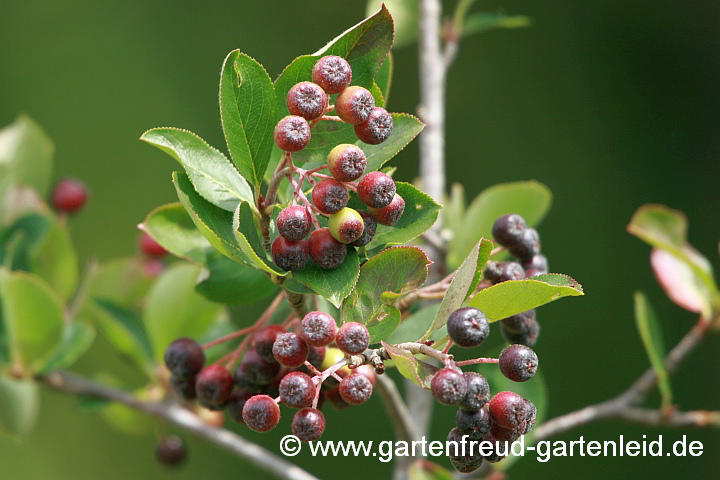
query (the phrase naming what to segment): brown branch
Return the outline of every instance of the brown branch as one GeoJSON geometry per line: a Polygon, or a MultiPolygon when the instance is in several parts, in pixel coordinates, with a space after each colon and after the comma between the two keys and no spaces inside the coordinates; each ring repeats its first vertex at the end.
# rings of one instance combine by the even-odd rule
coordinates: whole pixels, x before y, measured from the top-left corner
{"type": "Polygon", "coordinates": [[[678,428],[685,428],[689,427],[704,428],[709,427],[720,428],[720,411],[674,411],[665,416],[661,410],[628,407],[618,413],[617,417],[634,423],[656,426],[662,426],[678,428]]]}
{"type": "Polygon", "coordinates": [[[129,393],[111,388],[95,383],[76,375],[63,372],[55,372],[36,378],[58,392],[102,399],[120,403],[137,410],[162,419],[181,427],[197,436],[225,449],[278,479],[289,480],[318,480],[316,477],[286,460],[230,431],[210,426],[203,422],[198,416],[177,404],[158,402],[144,402],[129,393]]]}

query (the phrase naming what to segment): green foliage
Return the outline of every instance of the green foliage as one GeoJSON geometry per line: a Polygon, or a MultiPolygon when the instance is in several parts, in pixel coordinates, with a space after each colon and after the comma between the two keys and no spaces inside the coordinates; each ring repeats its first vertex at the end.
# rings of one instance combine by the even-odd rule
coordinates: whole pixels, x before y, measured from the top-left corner
{"type": "Polygon", "coordinates": [[[57,345],[53,353],[39,371],[39,373],[45,373],[68,368],[74,364],[90,347],[94,341],[96,332],[94,327],[89,323],[82,321],[73,321],[65,325],[61,342],[57,345]]]}
{"type": "Polygon", "coordinates": [[[211,245],[197,228],[181,203],[172,203],[157,208],[148,214],[144,223],[139,227],[150,235],[153,239],[169,252],[178,257],[205,264],[211,245]]]}
{"type": "Polygon", "coordinates": [[[324,270],[313,263],[298,271],[292,272],[292,278],[321,295],[337,308],[341,306],[343,300],[350,294],[358,279],[360,270],[360,265],[358,256],[355,248],[349,246],[347,256],[343,264],[332,270],[324,270]]]}
{"type": "Polygon", "coordinates": [[[0,376],[0,431],[15,437],[25,438],[30,433],[36,422],[39,412],[39,404],[40,396],[38,384],[30,379],[19,380],[0,376]]]}
{"type": "Polygon", "coordinates": [[[671,406],[672,394],[670,386],[668,373],[665,367],[664,361],[665,351],[661,328],[656,314],[646,296],[641,292],[635,292],[634,297],[634,305],[636,325],[649,359],[658,379],[658,385],[662,398],[663,409],[667,409],[671,406]]]}
{"type": "MultiPolygon", "coordinates": [[[[389,337],[386,341],[391,344],[407,342],[415,342],[422,338],[434,321],[440,307],[440,303],[435,303],[427,306],[416,311],[403,320],[393,333],[389,337]]],[[[438,332],[442,332],[441,328],[438,332]]]]}
{"type": "Polygon", "coordinates": [[[540,306],[566,296],[578,296],[584,294],[582,286],[569,276],[558,274],[548,274],[534,277],[530,279],[507,281],[500,283],[479,291],[468,304],[483,311],[491,323],[508,317],[540,306]]]}
{"type": "Polygon", "coordinates": [[[385,342],[381,342],[384,347],[394,362],[397,369],[404,377],[409,379],[414,383],[419,386],[426,389],[430,389],[432,378],[438,368],[418,359],[409,352],[389,344],[385,342]]]}
{"type": "Polygon", "coordinates": [[[150,377],[153,373],[153,350],[152,345],[144,326],[138,315],[134,311],[103,299],[95,298],[94,302],[103,314],[94,316],[96,324],[108,342],[119,352],[124,356],[132,360],[140,370],[144,372],[150,377]]]}
{"type": "Polygon", "coordinates": [[[450,267],[454,268],[460,265],[480,238],[491,238],[491,231],[494,221],[500,216],[511,213],[517,213],[524,217],[529,226],[536,226],[542,220],[549,209],[552,201],[551,191],[544,185],[535,181],[500,184],[487,188],[475,198],[464,213],[462,227],[454,231],[454,236],[450,246],[448,261],[450,267]]]}
{"type": "MultiPolygon", "coordinates": [[[[397,113],[393,113],[393,130],[389,138],[380,144],[376,145],[369,145],[364,143],[356,138],[353,131],[352,138],[346,143],[353,143],[363,150],[367,159],[367,163],[366,172],[378,170],[407,146],[423,129],[425,125],[418,118],[408,114],[397,113]]],[[[328,123],[339,123],[337,122],[325,122],[328,123]]]]}
{"type": "Polygon", "coordinates": [[[391,51],[389,52],[380,68],[375,75],[375,83],[382,93],[384,100],[385,108],[389,100],[390,93],[394,69],[394,59],[391,51]]]}
{"type": "Polygon", "coordinates": [[[532,21],[529,17],[521,15],[512,16],[502,13],[476,12],[466,16],[462,29],[462,35],[466,36],[494,29],[523,28],[531,25],[532,21]]]}
{"type": "Polygon", "coordinates": [[[236,305],[253,304],[266,298],[279,288],[273,283],[264,272],[233,261],[210,248],[207,252],[206,264],[207,272],[198,278],[199,283],[195,287],[197,291],[211,301],[225,304],[236,305]]]}

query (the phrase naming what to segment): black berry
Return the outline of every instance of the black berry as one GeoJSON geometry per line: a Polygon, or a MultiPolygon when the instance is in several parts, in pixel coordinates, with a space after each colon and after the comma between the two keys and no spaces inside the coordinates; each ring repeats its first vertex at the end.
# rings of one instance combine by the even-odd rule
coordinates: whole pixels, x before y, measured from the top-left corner
{"type": "Polygon", "coordinates": [[[363,232],[361,236],[349,244],[353,246],[360,247],[368,245],[372,240],[376,232],[377,226],[377,222],[370,213],[362,210],[358,211],[363,220],[363,232]]]}
{"type": "Polygon", "coordinates": [[[469,435],[471,439],[480,440],[492,428],[492,421],[490,417],[488,409],[484,408],[473,411],[459,409],[456,414],[456,425],[463,433],[469,435]]]}
{"type": "Polygon", "coordinates": [[[273,361],[268,361],[266,357],[261,357],[259,353],[254,349],[250,349],[244,354],[242,362],[237,367],[235,373],[235,383],[242,388],[245,383],[264,386],[270,384],[280,371],[281,367],[273,357],[273,361]]]}
{"type": "Polygon", "coordinates": [[[339,392],[344,401],[352,405],[358,405],[364,403],[370,399],[373,390],[373,386],[369,378],[362,374],[358,373],[354,373],[341,380],[339,387],[339,392]]]}
{"type": "Polygon", "coordinates": [[[370,336],[366,327],[360,323],[354,322],[349,322],[342,325],[339,329],[336,336],[336,343],[338,348],[345,353],[353,355],[359,354],[365,351],[369,347],[370,336]]]}
{"type": "Polygon", "coordinates": [[[382,208],[388,206],[392,201],[396,193],[396,186],[394,180],[385,173],[376,171],[369,173],[362,178],[358,184],[357,193],[360,200],[365,204],[373,208],[382,208]]]}
{"type": "Polygon", "coordinates": [[[505,391],[500,392],[493,396],[489,403],[489,411],[494,424],[507,429],[515,429],[523,425],[527,418],[527,411],[525,399],[514,392],[505,391]]]}
{"type": "Polygon", "coordinates": [[[405,203],[403,198],[400,195],[396,194],[389,205],[383,208],[377,209],[369,207],[369,211],[379,224],[389,226],[393,226],[398,222],[404,213],[405,203]]]}
{"type": "Polygon", "coordinates": [[[547,257],[541,254],[536,254],[530,258],[522,261],[522,265],[525,271],[526,278],[528,278],[549,273],[549,269],[547,257]]]}
{"type": "Polygon", "coordinates": [[[514,256],[522,260],[529,259],[536,255],[540,252],[540,240],[538,232],[532,228],[526,228],[523,233],[522,237],[520,241],[508,247],[509,252],[514,256]]]}
{"type": "Polygon", "coordinates": [[[328,225],[331,235],[337,240],[342,243],[348,244],[356,240],[362,236],[364,229],[364,224],[363,217],[354,209],[346,207],[329,217],[328,225]]]}
{"type": "Polygon", "coordinates": [[[517,244],[522,239],[523,233],[526,228],[526,223],[523,217],[517,214],[507,214],[496,219],[492,228],[492,235],[497,242],[498,243],[506,247],[517,244]]]}
{"type": "Polygon", "coordinates": [[[336,240],[331,234],[329,228],[321,228],[312,232],[308,241],[309,247],[309,252],[311,257],[320,268],[325,269],[334,269],[341,265],[347,255],[347,245],[336,240]]]}
{"type": "Polygon", "coordinates": [[[448,405],[455,405],[461,403],[465,398],[468,392],[468,383],[462,373],[454,369],[448,368],[443,368],[435,373],[431,382],[431,390],[433,395],[438,402],[448,405]]]}
{"type": "Polygon", "coordinates": [[[323,347],[332,343],[335,339],[337,332],[337,326],[335,321],[332,316],[326,313],[318,311],[314,311],[307,314],[302,320],[298,334],[301,339],[311,346],[318,347],[323,347]]]}
{"type": "Polygon", "coordinates": [[[536,422],[537,411],[536,407],[533,403],[528,400],[525,400],[526,404],[526,410],[527,416],[524,428],[522,430],[520,433],[524,435],[530,432],[534,426],[536,422]]]}
{"type": "Polygon", "coordinates": [[[300,82],[292,87],[288,92],[287,101],[288,110],[291,114],[305,118],[307,120],[315,120],[323,115],[328,105],[328,97],[324,90],[317,84],[310,82],[300,82]]]}
{"type": "Polygon", "coordinates": [[[515,344],[507,347],[501,352],[499,359],[499,367],[502,374],[509,379],[516,382],[524,382],[531,379],[537,371],[538,365],[538,358],[534,351],[526,346],[519,344],[515,344]]]}
{"type": "Polygon", "coordinates": [[[88,197],[88,192],[86,186],[77,180],[73,179],[65,179],[58,182],[55,186],[52,193],[52,204],[54,209],[59,212],[70,213],[78,211],[86,204],[88,197]]]}
{"type": "Polygon", "coordinates": [[[447,323],[448,333],[454,343],[464,348],[469,348],[477,346],[483,343],[487,338],[489,334],[489,323],[483,312],[473,307],[466,307],[455,310],[450,316],[447,323]]]}
{"type": "Polygon", "coordinates": [[[157,461],[164,465],[171,467],[177,466],[183,463],[187,455],[187,450],[184,442],[180,437],[172,435],[165,438],[156,446],[155,455],[157,461]]]}
{"type": "Polygon", "coordinates": [[[324,214],[331,215],[341,210],[347,206],[349,199],[349,195],[346,187],[339,181],[332,179],[325,179],[314,186],[312,192],[312,200],[317,209],[324,214]]]}
{"type": "Polygon", "coordinates": [[[375,101],[370,91],[360,86],[351,86],[342,91],[336,98],[335,107],[335,111],[340,118],[347,123],[355,125],[360,124],[367,121],[371,113],[375,107],[375,101]]]}
{"type": "Polygon", "coordinates": [[[311,129],[306,119],[300,116],[295,115],[291,115],[285,117],[278,122],[274,131],[274,137],[277,147],[284,151],[291,152],[296,152],[305,148],[311,139],[311,129]]]}
{"type": "Polygon", "coordinates": [[[504,324],[501,327],[501,333],[507,342],[513,344],[521,344],[532,348],[536,344],[540,331],[540,326],[536,319],[529,322],[529,326],[527,331],[520,333],[515,333],[508,331],[504,324]]]}
{"type": "Polygon", "coordinates": [[[327,94],[336,94],[342,92],[349,84],[352,78],[352,71],[348,62],[343,57],[329,55],[319,59],[314,66],[312,72],[312,81],[320,86],[327,94]]]}
{"type": "Polygon", "coordinates": [[[468,392],[466,396],[459,405],[462,409],[473,411],[481,408],[490,400],[490,392],[489,385],[484,376],[475,372],[464,372],[463,374],[468,386],[468,392]]]}
{"type": "Polygon", "coordinates": [[[255,395],[246,401],[243,408],[242,415],[244,422],[251,430],[258,432],[265,432],[271,430],[279,423],[280,417],[280,410],[278,406],[272,398],[266,395],[255,395]]]}
{"type": "Polygon", "coordinates": [[[335,179],[342,182],[351,182],[361,177],[366,167],[367,163],[366,157],[363,151],[357,146],[350,144],[340,144],[333,148],[328,155],[328,170],[335,179]]]}
{"type": "Polygon", "coordinates": [[[325,427],[325,418],[320,410],[312,408],[303,408],[296,413],[293,417],[291,425],[292,433],[302,441],[307,442],[318,440],[323,435],[325,427]]]}
{"type": "Polygon", "coordinates": [[[286,329],[280,325],[273,324],[265,327],[256,332],[253,339],[253,346],[258,355],[264,360],[275,363],[274,357],[272,353],[272,348],[277,336],[282,333],[286,333],[286,329]]]}
{"type": "Polygon", "coordinates": [[[205,357],[203,348],[196,342],[189,338],[181,338],[172,342],[165,351],[164,356],[164,362],[174,378],[181,379],[189,379],[193,377],[202,370],[205,362],[205,357]]]}
{"type": "Polygon", "coordinates": [[[280,235],[273,242],[271,250],[273,261],[276,265],[286,271],[290,271],[299,270],[305,267],[309,257],[308,250],[308,243],[305,239],[295,242],[291,241],[280,235]]]}
{"type": "Polygon", "coordinates": [[[502,325],[509,333],[518,334],[529,332],[532,328],[532,323],[535,322],[536,316],[536,312],[535,308],[530,310],[513,315],[502,320],[502,325]]]}
{"type": "Polygon", "coordinates": [[[295,242],[302,240],[310,233],[311,225],[311,215],[306,207],[298,205],[292,205],[282,210],[276,220],[276,226],[280,234],[286,239],[295,242]]]}
{"type": "Polygon", "coordinates": [[[481,452],[481,445],[475,440],[458,428],[453,428],[449,433],[447,438],[448,444],[448,454],[452,464],[455,469],[463,473],[469,473],[479,468],[482,463],[483,459],[481,452]]]}
{"type": "Polygon", "coordinates": [[[197,376],[195,388],[197,397],[201,405],[212,410],[220,410],[225,407],[230,397],[233,386],[233,378],[227,369],[219,365],[210,365],[202,370],[197,376]]]}
{"type": "Polygon", "coordinates": [[[500,275],[494,280],[490,280],[495,284],[500,283],[505,281],[514,280],[519,280],[524,278],[525,274],[524,270],[520,264],[516,262],[506,261],[508,262],[500,262],[498,266],[500,270],[500,275]]]}
{"type": "Polygon", "coordinates": [[[392,117],[385,109],[378,107],[374,107],[365,122],[355,125],[354,129],[357,137],[366,144],[376,145],[381,143],[388,139],[392,132],[393,128],[393,122],[392,117]]]}
{"type": "Polygon", "coordinates": [[[173,391],[177,393],[182,399],[189,401],[194,400],[196,396],[195,386],[196,378],[194,377],[187,379],[178,378],[173,375],[170,380],[173,391]]]}
{"type": "Polygon", "coordinates": [[[290,372],[281,379],[279,386],[279,395],[282,403],[289,407],[296,408],[301,408],[311,406],[314,399],[316,390],[314,382],[310,376],[301,372],[290,372]]]}
{"type": "Polygon", "coordinates": [[[289,367],[297,367],[301,365],[307,360],[309,352],[307,344],[303,341],[294,333],[284,333],[277,336],[272,349],[273,355],[280,364],[289,367]]]}

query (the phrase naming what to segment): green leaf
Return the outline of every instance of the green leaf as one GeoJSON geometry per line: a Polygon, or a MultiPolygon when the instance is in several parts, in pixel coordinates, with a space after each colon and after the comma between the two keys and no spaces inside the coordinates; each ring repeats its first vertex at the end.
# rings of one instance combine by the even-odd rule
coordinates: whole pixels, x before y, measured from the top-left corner
{"type": "Polygon", "coordinates": [[[382,93],[384,100],[384,107],[387,108],[387,104],[389,100],[393,75],[394,65],[394,59],[391,51],[389,52],[375,76],[375,82],[382,93]]]}
{"type": "MultiPolygon", "coordinates": [[[[370,145],[358,140],[354,139],[348,143],[354,143],[364,151],[367,161],[366,173],[378,170],[387,162],[394,157],[408,145],[424,128],[425,124],[416,117],[408,114],[398,113],[392,113],[393,123],[393,129],[389,138],[384,142],[378,145],[370,145]]],[[[340,123],[338,122],[325,122],[328,123],[340,123]]]]}
{"type": "Polygon", "coordinates": [[[249,205],[245,201],[238,206],[233,218],[233,227],[238,245],[252,262],[252,266],[268,273],[280,276],[289,275],[285,272],[268,259],[261,240],[258,234],[257,227],[249,205]]]}
{"type": "Polygon", "coordinates": [[[20,115],[12,124],[0,130],[0,213],[0,218],[5,218],[5,198],[7,190],[17,184],[22,184],[32,186],[44,197],[48,193],[53,173],[54,144],[41,127],[26,115],[20,115]]]}
{"type": "Polygon", "coordinates": [[[179,337],[187,337],[194,338],[199,337],[208,330],[223,310],[222,305],[211,302],[195,291],[196,282],[201,270],[202,266],[183,263],[176,263],[159,276],[149,293],[143,316],[143,320],[152,348],[153,355],[156,363],[161,364],[165,350],[170,343],[179,337]]]}
{"type": "Polygon", "coordinates": [[[477,308],[484,312],[490,322],[494,322],[537,307],[566,296],[578,296],[584,294],[582,286],[569,276],[558,274],[545,274],[528,279],[508,281],[500,283],[479,291],[469,302],[469,306],[477,308]]]}
{"type": "Polygon", "coordinates": [[[501,13],[477,12],[469,15],[465,18],[462,35],[466,36],[494,29],[500,29],[523,28],[531,25],[532,21],[530,17],[519,15],[512,16],[501,13]]]}
{"type": "Polygon", "coordinates": [[[394,362],[397,369],[404,377],[409,379],[414,383],[419,386],[426,389],[430,389],[430,385],[433,377],[438,368],[416,358],[409,352],[396,347],[385,342],[380,342],[386,350],[394,362]]]}
{"type": "MultiPolygon", "coordinates": [[[[122,307],[131,308],[138,306],[148,292],[152,282],[150,277],[146,274],[143,260],[137,256],[113,260],[101,265],[95,269],[91,270],[89,281],[89,298],[100,298],[122,307]]],[[[97,308],[91,301],[85,305],[91,309],[97,308]]]]}
{"type": "Polygon", "coordinates": [[[713,277],[712,267],[708,260],[687,243],[687,228],[688,224],[686,216],[681,212],[663,205],[653,204],[648,204],[639,208],[634,214],[627,228],[628,232],[634,235],[654,247],[669,252],[679,259],[688,264],[697,277],[698,281],[705,285],[712,295],[717,295],[718,290],[713,277]]]}
{"type": "Polygon", "coordinates": [[[384,4],[392,16],[395,26],[395,40],[393,46],[395,48],[399,48],[410,45],[416,41],[418,33],[418,4],[417,0],[368,0],[366,8],[366,14],[369,15],[377,10],[384,4]]]}
{"type": "Polygon", "coordinates": [[[464,187],[459,183],[453,183],[451,187],[451,192],[445,203],[441,213],[443,227],[453,232],[457,232],[465,227],[465,198],[464,187]]]}
{"type": "Polygon", "coordinates": [[[148,374],[152,374],[153,364],[153,355],[152,346],[146,330],[139,318],[133,311],[103,299],[95,298],[94,302],[99,308],[103,315],[96,315],[94,319],[107,341],[122,354],[134,361],[141,370],[148,374]]]}
{"type": "Polygon", "coordinates": [[[432,332],[441,328],[447,323],[450,314],[461,307],[470,294],[474,291],[481,276],[485,264],[488,260],[493,247],[493,242],[482,238],[473,249],[470,254],[464,261],[457,271],[441,303],[440,308],[431,327],[429,328],[424,337],[428,339],[432,332]]]}
{"type": "Polygon", "coordinates": [[[38,383],[28,379],[18,380],[6,377],[0,377],[0,428],[12,436],[23,438],[29,435],[36,423],[39,413],[40,395],[38,383]]]}
{"type": "Polygon", "coordinates": [[[664,363],[665,349],[660,326],[655,312],[645,295],[640,291],[634,293],[634,301],[635,319],[638,330],[649,359],[658,379],[658,385],[662,398],[663,409],[671,407],[672,396],[668,374],[664,363]]]}
{"type": "Polygon", "coordinates": [[[253,304],[266,298],[278,289],[277,285],[273,284],[264,272],[233,261],[212,249],[207,255],[207,276],[201,274],[195,290],[209,300],[220,303],[234,305],[240,305],[253,304]]]}
{"type": "Polygon", "coordinates": [[[371,339],[370,343],[375,344],[387,339],[395,330],[401,322],[402,313],[395,307],[390,305],[384,305],[382,308],[366,325],[370,334],[371,339]]]}
{"type": "Polygon", "coordinates": [[[544,185],[535,181],[527,181],[495,185],[486,189],[475,198],[468,208],[462,222],[463,227],[455,231],[448,256],[448,262],[451,269],[460,265],[480,238],[492,238],[491,232],[494,221],[500,216],[511,213],[516,213],[522,215],[529,226],[536,226],[542,220],[549,209],[552,201],[551,191],[544,185]]]}
{"type": "Polygon", "coordinates": [[[419,288],[427,278],[430,262],[422,250],[412,247],[393,247],[376,255],[364,264],[360,269],[360,276],[352,292],[344,301],[341,308],[342,319],[343,323],[352,321],[365,324],[377,314],[384,306],[393,304],[395,299],[419,288]]]}
{"type": "Polygon", "coordinates": [[[222,68],[219,97],[221,120],[230,155],[241,174],[251,183],[257,187],[261,184],[270,159],[273,143],[273,131],[276,121],[275,114],[276,102],[274,85],[267,72],[261,64],[238,50],[233,50],[226,58],[222,68]]]}
{"type": "Polygon", "coordinates": [[[423,308],[413,313],[401,322],[400,324],[392,334],[386,341],[391,344],[397,344],[407,342],[415,342],[422,338],[428,329],[433,323],[439,309],[440,303],[434,303],[423,308]]]}
{"type": "Polygon", "coordinates": [[[356,250],[352,247],[348,247],[348,253],[344,262],[338,268],[331,270],[323,270],[314,263],[308,265],[301,270],[292,272],[292,277],[302,284],[307,286],[317,293],[321,295],[336,307],[340,307],[344,299],[350,294],[358,279],[360,270],[359,259],[356,250]]]}
{"type": "Polygon", "coordinates": [[[205,263],[207,259],[207,252],[212,250],[209,242],[197,228],[181,203],[177,202],[159,207],[149,213],[144,223],[138,226],[169,252],[176,256],[200,263],[205,263]]]}
{"type": "Polygon", "coordinates": [[[64,319],[62,300],[47,284],[37,276],[23,272],[11,272],[4,268],[0,268],[0,315],[2,335],[0,340],[3,344],[0,348],[0,357],[20,365],[31,366],[44,360],[52,351],[61,339],[64,319]]]}
{"type": "Polygon", "coordinates": [[[95,338],[95,328],[90,324],[83,321],[74,321],[65,325],[62,342],[58,345],[53,354],[45,364],[39,369],[39,373],[47,373],[52,371],[66,369],[73,365],[91,346],[95,338]]]}
{"type": "Polygon", "coordinates": [[[204,140],[193,133],[185,130],[170,128],[158,128],[147,131],[141,136],[142,140],[159,148],[174,158],[183,166],[195,189],[204,199],[225,210],[232,212],[242,200],[254,204],[252,189],[231,163],[221,152],[207,144],[204,140]]]}

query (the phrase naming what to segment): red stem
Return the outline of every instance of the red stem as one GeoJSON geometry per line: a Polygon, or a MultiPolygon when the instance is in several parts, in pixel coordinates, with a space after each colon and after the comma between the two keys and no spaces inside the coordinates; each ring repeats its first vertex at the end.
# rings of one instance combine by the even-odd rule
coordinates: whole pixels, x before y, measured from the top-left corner
{"type": "Polygon", "coordinates": [[[497,358],[475,358],[477,359],[473,359],[464,361],[456,362],[456,366],[461,366],[475,364],[494,364],[499,363],[499,359],[497,358]]]}

